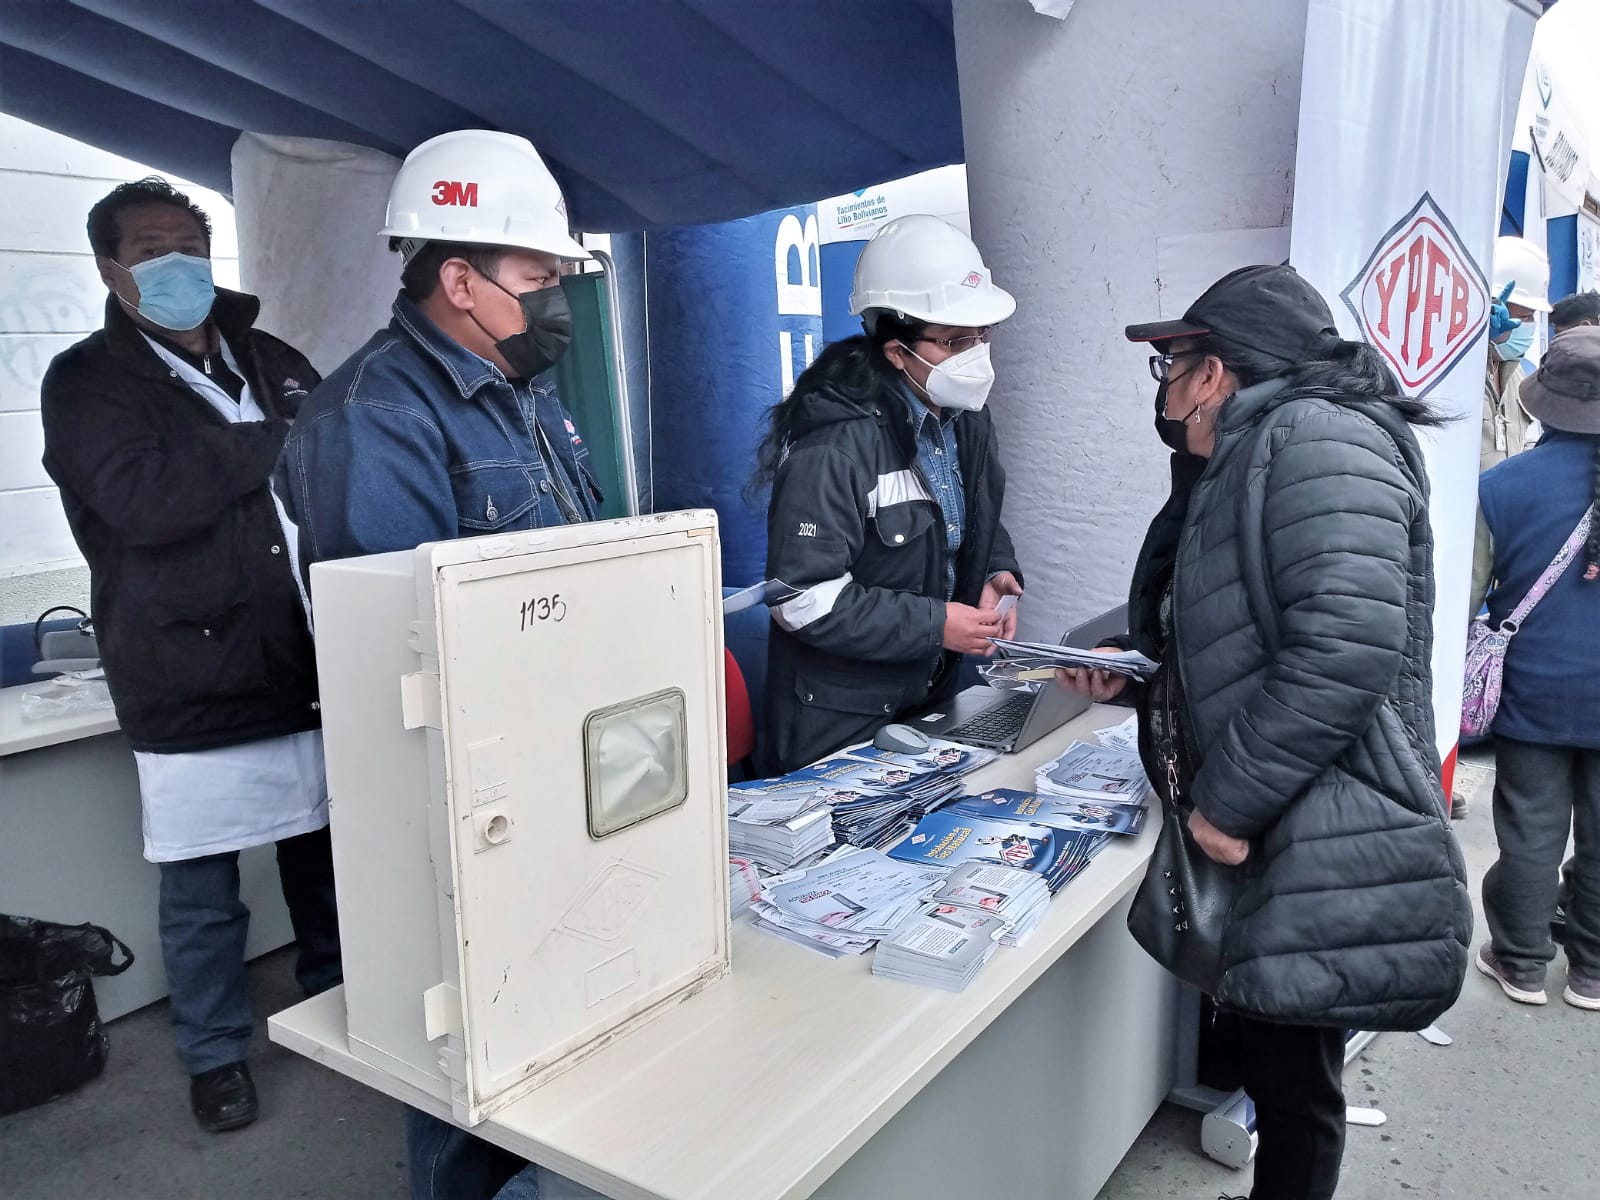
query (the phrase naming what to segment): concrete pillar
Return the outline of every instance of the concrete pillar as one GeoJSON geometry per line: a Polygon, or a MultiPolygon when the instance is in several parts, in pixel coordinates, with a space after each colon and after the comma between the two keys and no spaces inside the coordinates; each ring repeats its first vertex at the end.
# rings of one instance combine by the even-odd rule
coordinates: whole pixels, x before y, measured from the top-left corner
{"type": "Polygon", "coordinates": [[[1203,285],[1233,267],[1251,238],[1199,238],[1180,251],[1167,244],[1168,269],[1183,264],[1184,295],[1163,295],[1159,240],[1289,225],[1306,8],[1304,0],[1232,0],[1227,5],[1171,0],[1078,0],[1064,22],[1040,15],[1022,0],[955,0],[955,26],[973,233],[999,283],[1018,295],[1018,315],[996,335],[995,413],[1008,475],[1006,518],[1028,580],[1021,623],[1024,637],[1058,636],[1066,626],[1121,602],[1146,525],[1167,494],[1167,452],[1154,436],[1148,351],[1123,340],[1124,325],[1181,313],[1203,285]],[[1215,270],[1195,272],[1203,258],[1212,258],[1215,270]]]}

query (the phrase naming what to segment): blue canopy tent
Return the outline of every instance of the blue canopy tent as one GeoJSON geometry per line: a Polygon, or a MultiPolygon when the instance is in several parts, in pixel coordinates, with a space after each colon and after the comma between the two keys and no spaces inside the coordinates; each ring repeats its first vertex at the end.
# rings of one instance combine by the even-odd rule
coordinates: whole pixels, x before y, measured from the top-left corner
{"type": "Polygon", "coordinates": [[[434,134],[461,127],[488,127],[525,134],[539,147],[564,188],[576,227],[593,232],[662,228],[742,217],[962,159],[961,121],[949,0],[811,0],[763,4],[754,0],[393,0],[18,0],[0,6],[0,110],[229,194],[230,149],[240,131],[324,138],[401,154],[434,134]]]}

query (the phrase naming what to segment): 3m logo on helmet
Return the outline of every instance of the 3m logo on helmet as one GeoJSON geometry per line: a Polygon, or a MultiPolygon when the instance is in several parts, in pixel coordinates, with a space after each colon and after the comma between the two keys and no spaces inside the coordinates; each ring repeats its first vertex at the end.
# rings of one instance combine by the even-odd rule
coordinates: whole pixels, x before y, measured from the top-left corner
{"type": "Polygon", "coordinates": [[[1465,249],[1451,223],[1426,192],[1412,210],[1384,235],[1367,264],[1341,295],[1367,339],[1385,355],[1407,392],[1420,397],[1437,384],[1475,343],[1487,320],[1489,304],[1488,284],[1480,267],[1465,249]]]}
{"type": "Polygon", "coordinates": [[[467,182],[439,180],[435,183],[432,198],[434,205],[442,206],[478,207],[478,184],[474,182],[467,182]]]}

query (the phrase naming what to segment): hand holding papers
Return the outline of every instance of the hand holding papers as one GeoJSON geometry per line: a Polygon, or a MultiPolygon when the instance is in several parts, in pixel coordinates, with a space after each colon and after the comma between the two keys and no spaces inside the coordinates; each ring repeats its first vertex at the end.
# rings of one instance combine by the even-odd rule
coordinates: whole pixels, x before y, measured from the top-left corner
{"type": "Polygon", "coordinates": [[[1138,651],[1098,651],[1058,645],[991,638],[990,640],[1004,658],[1018,663],[1020,669],[1088,668],[1139,680],[1148,679],[1159,665],[1138,651]]]}

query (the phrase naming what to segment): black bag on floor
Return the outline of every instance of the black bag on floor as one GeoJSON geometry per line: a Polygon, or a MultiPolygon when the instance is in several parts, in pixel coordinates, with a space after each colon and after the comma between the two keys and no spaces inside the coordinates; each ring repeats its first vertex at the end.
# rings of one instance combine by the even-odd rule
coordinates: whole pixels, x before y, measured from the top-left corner
{"type": "Polygon", "coordinates": [[[120,974],[134,962],[128,947],[103,928],[90,924],[72,926],[0,913],[0,1117],[49,1101],[100,1075],[109,1044],[98,1014],[91,976],[120,974]],[[124,956],[120,964],[111,962],[117,950],[124,956]]]}

